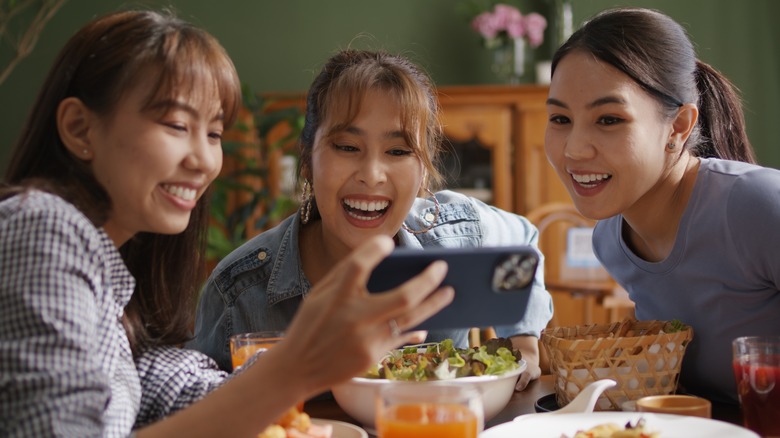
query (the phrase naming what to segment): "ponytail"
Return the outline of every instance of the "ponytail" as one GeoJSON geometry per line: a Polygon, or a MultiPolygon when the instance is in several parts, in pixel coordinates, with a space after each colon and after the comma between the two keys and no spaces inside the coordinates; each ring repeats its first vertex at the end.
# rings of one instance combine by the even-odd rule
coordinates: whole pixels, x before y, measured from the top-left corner
{"type": "Polygon", "coordinates": [[[747,162],[756,164],[756,159],[746,132],[741,99],[735,87],[720,73],[709,65],[697,59],[697,65],[695,77],[699,95],[698,107],[699,111],[698,127],[699,131],[698,139],[693,136],[689,140],[693,155],[704,158],[710,157],[747,162]]]}

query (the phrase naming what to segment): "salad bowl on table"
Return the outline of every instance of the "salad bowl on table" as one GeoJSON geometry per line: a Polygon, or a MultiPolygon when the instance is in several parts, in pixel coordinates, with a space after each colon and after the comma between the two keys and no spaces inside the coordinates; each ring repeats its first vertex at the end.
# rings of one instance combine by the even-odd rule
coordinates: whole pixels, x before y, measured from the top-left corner
{"type": "MultiPolygon", "coordinates": [[[[483,398],[484,421],[489,421],[505,407],[511,398],[519,376],[526,368],[526,363],[522,358],[513,362],[512,369],[496,370],[496,374],[468,375],[457,377],[450,366],[449,373],[443,372],[438,376],[431,376],[417,380],[411,377],[407,379],[395,378],[389,375],[385,378],[374,375],[369,377],[356,377],[331,388],[334,398],[339,406],[350,416],[361,423],[365,427],[372,430],[375,426],[375,401],[381,389],[387,385],[413,385],[418,386],[420,391],[425,391],[427,387],[444,383],[449,384],[457,384],[477,388],[483,398]]],[[[418,347],[417,352],[422,355],[426,349],[418,347]]],[[[486,361],[491,360],[487,356],[486,361]]],[[[377,366],[381,369],[381,363],[377,366]]]]}

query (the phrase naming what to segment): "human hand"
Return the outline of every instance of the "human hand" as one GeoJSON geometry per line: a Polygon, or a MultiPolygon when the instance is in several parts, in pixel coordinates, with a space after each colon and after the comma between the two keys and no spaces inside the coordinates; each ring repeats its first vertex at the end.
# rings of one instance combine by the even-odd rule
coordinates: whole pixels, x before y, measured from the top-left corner
{"type": "Polygon", "coordinates": [[[524,390],[531,381],[538,379],[541,375],[541,370],[538,364],[534,364],[528,363],[526,370],[521,373],[519,377],[515,387],[515,391],[520,391],[524,390]]]}
{"type": "Polygon", "coordinates": [[[519,335],[510,338],[514,348],[518,349],[521,353],[522,357],[526,362],[526,369],[520,375],[515,387],[515,391],[521,391],[525,389],[532,380],[536,380],[541,376],[540,359],[538,339],[534,336],[519,335]]]}
{"type": "Polygon", "coordinates": [[[313,395],[339,382],[359,374],[377,362],[387,351],[404,344],[418,343],[424,341],[424,332],[405,332],[436,313],[452,301],[454,293],[451,287],[436,288],[444,278],[447,267],[445,262],[435,262],[420,274],[393,290],[378,294],[369,294],[366,285],[372,270],[394,247],[391,238],[376,235],[355,250],[316,285],[304,301],[287,331],[285,340],[273,349],[287,351],[285,357],[292,358],[290,372],[299,379],[308,378],[306,391],[313,395]]]}

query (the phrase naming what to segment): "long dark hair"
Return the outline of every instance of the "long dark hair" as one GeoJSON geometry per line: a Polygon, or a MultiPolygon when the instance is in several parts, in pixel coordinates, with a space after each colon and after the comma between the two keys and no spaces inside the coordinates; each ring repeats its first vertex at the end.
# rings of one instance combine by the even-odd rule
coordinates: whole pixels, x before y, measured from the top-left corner
{"type": "MultiPolygon", "coordinates": [[[[93,20],[71,37],[59,54],[37,97],[10,162],[5,178],[4,196],[34,187],[57,194],[75,205],[98,227],[104,224],[111,210],[111,199],[94,176],[89,163],[75,158],[64,146],[58,134],[56,116],[59,103],[69,97],[77,97],[93,112],[106,116],[111,115],[124,93],[140,82],[154,79],[144,108],[149,110],[184,93],[203,95],[204,91],[214,89],[220,98],[226,128],[234,121],[241,101],[240,84],[233,63],[214,37],[166,12],[140,11],[123,11],[93,20]]],[[[119,248],[124,260],[138,283],[125,312],[124,324],[135,355],[150,346],[182,344],[191,336],[196,294],[205,273],[204,261],[208,207],[205,195],[193,211],[187,228],[183,233],[175,235],[140,233],[119,248]]]]}
{"type": "MultiPolygon", "coordinates": [[[[338,52],[328,60],[309,88],[306,101],[305,121],[299,141],[301,170],[305,178],[311,170],[312,151],[316,133],[327,116],[331,123],[327,128],[327,137],[347,128],[359,113],[361,100],[368,91],[376,89],[387,91],[398,100],[402,109],[401,122],[406,141],[413,149],[425,167],[428,175],[427,183],[433,190],[441,183],[442,177],[436,165],[443,135],[439,119],[438,97],[433,83],[423,70],[405,57],[383,51],[346,49],[338,52]]],[[[317,216],[316,203],[313,213],[317,216]]]]}
{"type": "Polygon", "coordinates": [[[636,8],[617,8],[601,12],[588,21],[567,40],[555,53],[552,63],[553,75],[558,62],[569,53],[576,50],[589,53],[626,74],[658,101],[667,117],[672,117],[684,103],[696,103],[699,110],[699,118],[696,126],[686,142],[685,147],[696,156],[721,158],[755,163],[756,159],[746,132],[741,99],[735,87],[716,69],[697,59],[692,43],[682,26],[669,17],[655,10],[636,8]]]}

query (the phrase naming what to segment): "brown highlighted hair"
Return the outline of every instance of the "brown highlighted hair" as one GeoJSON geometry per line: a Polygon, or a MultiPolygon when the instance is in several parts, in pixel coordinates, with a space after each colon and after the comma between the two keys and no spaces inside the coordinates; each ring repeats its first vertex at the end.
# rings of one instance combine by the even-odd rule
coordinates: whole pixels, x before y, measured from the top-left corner
{"type": "MultiPolygon", "coordinates": [[[[340,51],[328,60],[311,85],[307,94],[305,122],[300,138],[300,165],[302,177],[308,178],[311,173],[312,155],[316,133],[327,119],[329,126],[325,126],[325,137],[329,137],[348,128],[359,113],[361,102],[367,91],[380,90],[397,99],[401,110],[401,127],[407,144],[411,146],[427,171],[427,179],[424,183],[434,191],[441,183],[442,177],[437,168],[437,162],[443,136],[439,119],[439,106],[435,88],[427,74],[405,57],[385,52],[349,49],[340,51]]],[[[317,217],[316,206],[311,212],[317,217]]]]}
{"type": "Polygon", "coordinates": [[[747,135],[741,99],[735,87],[717,70],[697,58],[693,45],[683,27],[667,15],[651,9],[635,8],[617,8],[601,12],[588,21],[569,38],[555,53],[552,63],[552,73],[563,57],[574,51],[583,51],[616,68],[627,75],[658,101],[664,115],[671,118],[684,103],[696,103],[699,110],[699,118],[696,126],[684,145],[695,156],[720,158],[755,163],[756,159],[747,135]]]}
{"type": "MultiPolygon", "coordinates": [[[[89,164],[72,156],[59,138],[56,119],[57,107],[67,97],[77,97],[93,112],[109,118],[125,93],[141,83],[150,84],[144,109],[151,111],[167,110],[164,104],[184,94],[200,99],[219,99],[226,129],[233,123],[241,103],[241,88],[233,63],[216,39],[204,31],[165,12],[141,11],[123,11],[94,19],[71,37],[60,52],[37,97],[10,162],[5,178],[4,196],[32,187],[55,193],[77,206],[98,227],[104,224],[111,209],[111,200],[92,172],[89,164]]],[[[150,346],[182,344],[190,337],[196,295],[205,273],[204,261],[208,207],[205,195],[192,212],[190,223],[183,233],[176,235],[142,233],[131,239],[120,248],[124,261],[138,283],[125,313],[125,326],[135,355],[150,346]]]]}

